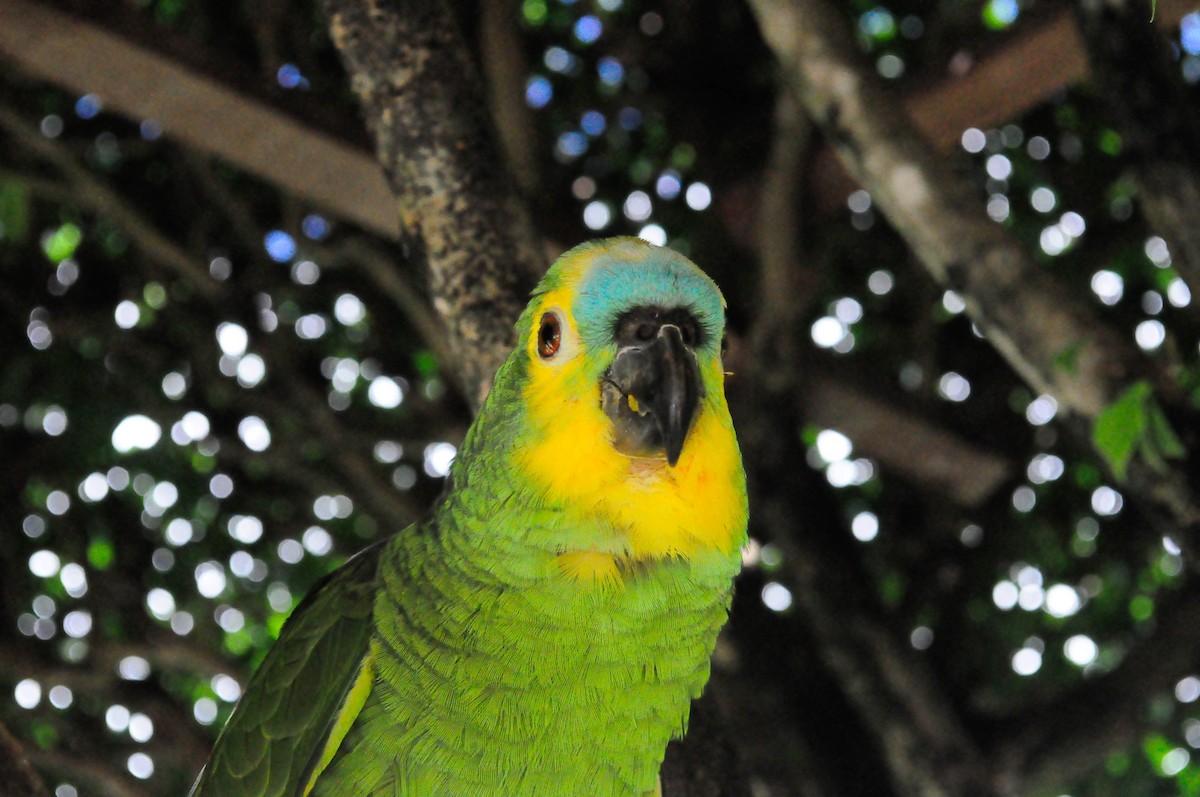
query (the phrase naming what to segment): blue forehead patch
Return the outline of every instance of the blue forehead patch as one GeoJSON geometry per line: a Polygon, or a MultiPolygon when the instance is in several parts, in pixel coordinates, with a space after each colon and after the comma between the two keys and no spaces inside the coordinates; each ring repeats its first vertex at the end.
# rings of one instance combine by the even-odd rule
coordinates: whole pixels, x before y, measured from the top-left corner
{"type": "Polygon", "coordinates": [[[577,286],[572,312],[586,347],[594,351],[613,342],[613,331],[620,314],[638,307],[685,308],[696,318],[704,332],[706,348],[719,346],[724,323],[723,299],[715,283],[688,259],[674,251],[631,238],[615,240],[594,255],[592,263],[577,286]]]}

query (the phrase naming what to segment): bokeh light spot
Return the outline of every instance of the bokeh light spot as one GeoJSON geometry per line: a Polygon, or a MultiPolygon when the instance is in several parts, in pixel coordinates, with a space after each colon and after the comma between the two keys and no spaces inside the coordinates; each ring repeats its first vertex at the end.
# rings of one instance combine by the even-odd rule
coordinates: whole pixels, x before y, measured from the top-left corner
{"type": "Polygon", "coordinates": [[[553,87],[549,80],[541,75],[534,75],[527,80],[525,91],[525,100],[527,105],[534,109],[540,109],[546,106],[551,100],[553,96],[553,87]]]}
{"type": "Polygon", "coordinates": [[[776,612],[782,612],[786,610],[791,606],[793,599],[791,591],[783,585],[777,582],[769,582],[762,587],[761,598],[765,606],[769,609],[776,612]]]}
{"type": "Polygon", "coordinates": [[[279,230],[273,230],[264,235],[264,248],[271,259],[279,263],[290,262],[296,254],[297,246],[294,238],[287,233],[279,230]]]}
{"type": "Polygon", "coordinates": [[[868,511],[863,511],[855,515],[851,522],[851,532],[856,539],[862,542],[869,542],[877,537],[879,530],[879,524],[877,516],[873,513],[868,511]]]}
{"type": "Polygon", "coordinates": [[[594,42],[599,39],[603,31],[603,26],[599,18],[593,15],[585,15],[576,21],[573,31],[576,38],[581,44],[589,44],[594,42]]]}
{"type": "Polygon", "coordinates": [[[1078,666],[1085,666],[1094,662],[1100,652],[1096,643],[1089,637],[1085,635],[1075,635],[1068,638],[1064,643],[1064,655],[1069,661],[1078,666]]]}
{"type": "Polygon", "coordinates": [[[1042,655],[1037,649],[1026,647],[1018,651],[1012,657],[1011,664],[1013,671],[1019,675],[1024,676],[1034,675],[1041,667],[1042,663],[1042,655]]]}
{"type": "Polygon", "coordinates": [[[439,442],[428,445],[424,452],[424,470],[430,477],[441,478],[448,475],[453,461],[456,455],[456,449],[453,444],[446,442],[439,442]]]}

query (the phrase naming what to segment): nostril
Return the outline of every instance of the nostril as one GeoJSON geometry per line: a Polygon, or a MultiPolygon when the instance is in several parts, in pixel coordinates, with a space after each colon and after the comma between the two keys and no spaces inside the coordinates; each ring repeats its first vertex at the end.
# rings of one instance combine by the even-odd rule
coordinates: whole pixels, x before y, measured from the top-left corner
{"type": "Polygon", "coordinates": [[[668,330],[673,330],[680,339],[685,338],[680,328],[673,324],[663,324],[657,331],[657,337],[663,337],[667,334],[668,330]]]}

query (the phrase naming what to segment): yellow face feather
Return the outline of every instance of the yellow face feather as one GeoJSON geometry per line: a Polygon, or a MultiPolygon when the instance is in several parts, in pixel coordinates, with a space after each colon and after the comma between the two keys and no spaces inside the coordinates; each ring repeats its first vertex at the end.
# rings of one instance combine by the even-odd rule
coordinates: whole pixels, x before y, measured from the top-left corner
{"type": "Polygon", "coordinates": [[[699,352],[699,366],[706,393],[677,464],[671,468],[663,458],[630,457],[612,444],[613,424],[601,409],[596,362],[584,351],[571,309],[575,288],[586,266],[585,262],[567,272],[560,286],[542,296],[533,319],[554,308],[563,316],[562,345],[572,355],[549,363],[536,356],[537,330],[523,343],[528,347],[530,370],[525,400],[537,434],[518,456],[531,479],[542,486],[549,500],[578,512],[582,517],[599,519],[618,530],[618,537],[604,543],[604,550],[569,551],[558,559],[559,569],[578,578],[607,583],[619,579],[613,557],[637,562],[672,557],[691,559],[711,550],[728,554],[742,545],[746,521],[746,506],[740,457],[724,395],[724,375],[719,356],[699,352]]]}

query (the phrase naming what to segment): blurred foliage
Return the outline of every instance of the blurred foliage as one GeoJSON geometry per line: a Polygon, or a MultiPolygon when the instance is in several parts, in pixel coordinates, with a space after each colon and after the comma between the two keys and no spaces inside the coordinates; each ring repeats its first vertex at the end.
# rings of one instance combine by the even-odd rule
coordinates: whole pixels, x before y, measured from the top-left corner
{"type": "MultiPolygon", "coordinates": [[[[6,70],[0,102],[58,153],[43,158],[6,133],[0,169],[0,444],[4,495],[0,633],[0,719],[29,744],[57,794],[183,794],[250,672],[308,586],[367,542],[398,529],[436,498],[447,462],[469,419],[428,339],[374,288],[352,251],[367,235],[234,169],[182,149],[152,120],[128,120],[104,110],[102,97],[78,97],[6,70]],[[87,179],[116,191],[129,210],[120,220],[86,201],[96,186],[72,177],[60,161],[85,163],[87,179]],[[188,272],[146,253],[148,235],[167,237],[188,272]]],[[[1051,397],[1032,395],[962,314],[962,299],[932,284],[863,195],[833,214],[806,216],[803,239],[818,284],[803,311],[813,339],[799,364],[839,374],[1012,464],[1012,476],[981,507],[965,508],[857,455],[852,442],[827,459],[816,427],[802,429],[814,475],[824,475],[846,534],[854,534],[872,584],[896,623],[943,676],[947,694],[986,727],[1114,668],[1131,646],[1154,631],[1160,605],[1182,586],[1182,555],[1119,491],[1133,450],[1171,458],[1181,445],[1145,385],[1134,385],[1094,428],[1104,464],[1070,434],[1051,397]]],[[[755,318],[752,219],[771,127],[773,68],[748,9],[738,3],[526,0],[516,5],[542,184],[532,201],[542,225],[565,245],[603,233],[654,237],[696,258],[726,289],[735,335],[755,318]]],[[[1196,371],[1198,326],[1190,293],[1140,216],[1124,153],[1104,100],[1079,87],[999,128],[964,134],[962,162],[994,220],[1012,229],[1060,280],[1094,299],[1097,312],[1153,352],[1169,348],[1196,371]]],[[[858,775],[861,794],[891,794],[867,719],[853,717],[797,626],[780,557],[759,527],[760,560],[744,573],[729,635],[741,680],[786,697],[781,721],[790,727],[820,720],[824,760],[858,775]]],[[[121,6],[260,80],[264,92],[316,101],[340,129],[356,129],[358,114],[314,3],[218,4],[180,0],[140,0],[121,6]]],[[[874,3],[844,3],[864,51],[897,92],[953,70],[955,61],[1023,31],[1026,5],[1008,0],[874,3]]],[[[1111,757],[1105,769],[1062,789],[1072,795],[1200,794],[1198,680],[1162,685],[1142,746],[1111,757]]],[[[369,241],[414,286],[422,279],[399,246],[369,241]]],[[[781,742],[771,755],[804,757],[781,742]]]]}

